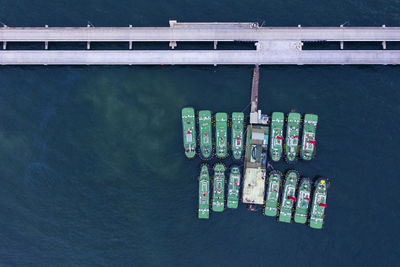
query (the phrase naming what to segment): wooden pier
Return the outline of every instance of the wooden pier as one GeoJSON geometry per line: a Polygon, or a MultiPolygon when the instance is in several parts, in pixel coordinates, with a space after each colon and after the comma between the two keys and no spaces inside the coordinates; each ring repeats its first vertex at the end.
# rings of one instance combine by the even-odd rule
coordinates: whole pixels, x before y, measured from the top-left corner
{"type": "Polygon", "coordinates": [[[257,65],[255,65],[253,72],[252,82],[251,97],[251,113],[253,112],[257,112],[258,108],[258,101],[259,83],[259,66],[257,65]]]}

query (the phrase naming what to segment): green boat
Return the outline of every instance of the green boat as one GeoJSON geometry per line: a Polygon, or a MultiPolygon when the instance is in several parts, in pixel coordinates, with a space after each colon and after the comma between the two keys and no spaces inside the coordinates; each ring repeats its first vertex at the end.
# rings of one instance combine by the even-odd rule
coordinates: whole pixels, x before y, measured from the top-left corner
{"type": "Polygon", "coordinates": [[[320,229],[322,228],[324,220],[325,208],[327,207],[326,203],[327,199],[327,180],[324,178],[319,178],[316,182],[311,210],[310,221],[310,226],[311,228],[320,229]]]}
{"type": "Polygon", "coordinates": [[[311,160],[315,154],[316,136],[316,129],[318,121],[318,116],[314,114],[306,114],[304,118],[303,129],[302,141],[301,152],[301,156],[303,160],[311,160]]]}
{"type": "Polygon", "coordinates": [[[284,118],[284,114],[281,112],[273,112],[272,115],[271,120],[271,124],[270,145],[270,154],[272,161],[277,162],[281,159],[283,142],[283,134],[284,118]]]}
{"type": "Polygon", "coordinates": [[[268,216],[275,216],[277,215],[278,207],[278,200],[281,181],[282,174],[278,171],[274,170],[269,173],[268,186],[266,193],[266,202],[265,207],[264,214],[268,216]]]}
{"type": "Polygon", "coordinates": [[[212,154],[212,131],[211,112],[208,110],[201,110],[203,111],[199,111],[199,121],[200,143],[200,154],[203,159],[207,159],[211,158],[212,154]]]}
{"type": "Polygon", "coordinates": [[[297,200],[296,208],[295,213],[294,220],[296,223],[300,223],[305,224],[307,220],[310,201],[311,189],[311,180],[308,178],[302,178],[298,189],[297,200]]]}
{"type": "Polygon", "coordinates": [[[199,199],[198,218],[201,219],[208,219],[209,217],[209,207],[210,205],[209,201],[210,193],[210,181],[208,167],[204,164],[201,169],[199,181],[199,199]]]}
{"type": "Polygon", "coordinates": [[[224,165],[219,163],[214,166],[214,172],[213,189],[212,210],[216,212],[222,212],[224,209],[224,194],[225,176],[224,171],[225,173],[225,169],[224,165]]]}
{"type": "Polygon", "coordinates": [[[196,150],[196,135],[195,118],[195,114],[194,109],[190,107],[187,107],[182,109],[182,121],[183,137],[183,141],[185,152],[186,157],[188,158],[192,158],[195,156],[196,150]]]}
{"type": "Polygon", "coordinates": [[[299,142],[299,134],[300,128],[301,116],[299,113],[295,113],[291,112],[288,116],[286,132],[286,140],[285,147],[286,161],[289,163],[295,163],[297,159],[298,154],[299,142]]]}
{"type": "Polygon", "coordinates": [[[281,206],[279,217],[279,221],[281,222],[285,222],[290,223],[291,221],[292,215],[292,211],[295,201],[296,203],[296,198],[295,196],[297,184],[299,176],[298,172],[293,170],[291,170],[286,173],[285,180],[284,188],[282,193],[281,206]]]}
{"type": "Polygon", "coordinates": [[[236,167],[232,167],[229,178],[228,190],[227,205],[228,208],[236,208],[238,207],[239,193],[240,184],[241,180],[241,176],[239,167],[234,166],[236,167]]]}
{"type": "Polygon", "coordinates": [[[216,153],[217,157],[221,158],[225,158],[227,155],[227,123],[228,117],[227,113],[216,113],[216,117],[215,115],[216,121],[216,153]]]}
{"type": "Polygon", "coordinates": [[[235,160],[239,160],[242,158],[243,148],[243,139],[244,119],[244,113],[240,112],[235,112],[233,113],[232,114],[232,129],[231,127],[232,133],[231,139],[232,145],[232,151],[233,157],[235,160]]]}

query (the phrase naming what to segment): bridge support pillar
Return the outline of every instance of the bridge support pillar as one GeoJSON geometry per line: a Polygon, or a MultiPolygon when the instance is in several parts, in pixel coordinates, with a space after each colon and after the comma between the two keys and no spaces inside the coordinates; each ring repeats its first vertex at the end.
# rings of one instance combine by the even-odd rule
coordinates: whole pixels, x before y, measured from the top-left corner
{"type": "Polygon", "coordinates": [[[214,50],[218,49],[217,48],[217,46],[218,42],[216,41],[214,41],[214,50]]]}
{"type": "Polygon", "coordinates": [[[169,46],[172,48],[170,49],[175,49],[175,48],[177,45],[176,41],[170,41],[169,46]]]}
{"type": "MultiPolygon", "coordinates": [[[[87,41],[87,50],[90,50],[90,41],[87,41]]],[[[88,23],[87,28],[90,28],[92,26],[89,24],[88,23]]]]}
{"type": "Polygon", "coordinates": [[[343,50],[344,48],[344,42],[342,41],[340,41],[340,49],[343,50]]]}
{"type": "Polygon", "coordinates": [[[382,47],[385,51],[386,49],[386,41],[382,41],[382,47]]]}
{"type": "Polygon", "coordinates": [[[48,50],[48,41],[45,41],[45,50],[48,50]]]}
{"type": "Polygon", "coordinates": [[[129,41],[129,50],[132,50],[133,49],[133,45],[132,41],[129,41]]]}
{"type": "Polygon", "coordinates": [[[3,50],[6,50],[7,46],[7,42],[5,40],[3,43],[3,50]]]}

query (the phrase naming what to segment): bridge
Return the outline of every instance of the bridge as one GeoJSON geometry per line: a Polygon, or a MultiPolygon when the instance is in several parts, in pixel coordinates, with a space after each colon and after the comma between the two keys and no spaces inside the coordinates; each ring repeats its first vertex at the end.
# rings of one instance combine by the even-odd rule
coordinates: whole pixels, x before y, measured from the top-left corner
{"type": "Polygon", "coordinates": [[[208,64],[213,65],[239,64],[246,65],[291,64],[299,65],[314,64],[345,64],[400,64],[400,50],[393,50],[387,49],[387,42],[400,42],[400,27],[342,27],[303,27],[299,25],[295,27],[261,27],[256,23],[179,23],[171,20],[169,27],[114,27],[11,27],[5,26],[0,29],[0,40],[3,44],[3,50],[0,50],[0,65],[145,65],[149,64],[192,65],[208,64]],[[127,50],[91,50],[91,42],[127,42],[127,50]],[[218,42],[254,42],[254,50],[218,50],[218,42]],[[78,50],[49,50],[49,44],[57,42],[86,42],[86,49],[78,50]],[[323,42],[338,42],[338,50],[303,50],[303,42],[323,42]],[[43,42],[43,50],[7,50],[7,44],[15,42],[43,42]],[[174,50],[182,42],[210,42],[214,44],[214,49],[204,50],[174,50]],[[135,42],[169,42],[170,50],[135,50],[135,42]],[[345,50],[346,42],[379,42],[381,49],[371,50],[345,50]]]}

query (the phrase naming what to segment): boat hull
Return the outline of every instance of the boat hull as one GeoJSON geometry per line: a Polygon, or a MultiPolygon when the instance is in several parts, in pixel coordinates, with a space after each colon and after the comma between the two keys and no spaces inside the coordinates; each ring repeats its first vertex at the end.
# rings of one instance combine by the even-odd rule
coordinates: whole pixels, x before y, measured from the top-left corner
{"type": "Polygon", "coordinates": [[[286,161],[290,164],[292,164],[296,163],[298,156],[299,146],[300,144],[299,139],[301,118],[301,114],[292,112],[288,114],[288,116],[286,129],[285,150],[285,157],[286,161]]]}
{"type": "Polygon", "coordinates": [[[282,155],[283,147],[283,136],[284,118],[284,114],[281,112],[273,112],[271,118],[271,124],[270,131],[271,129],[270,138],[270,147],[269,151],[271,160],[275,162],[281,161],[280,160],[282,155]]]}
{"type": "Polygon", "coordinates": [[[181,115],[182,119],[183,140],[183,144],[185,151],[185,153],[186,157],[190,159],[195,157],[196,151],[196,132],[195,113],[194,109],[191,107],[187,107],[182,109],[181,115]]]}
{"type": "Polygon", "coordinates": [[[239,193],[241,180],[241,176],[239,167],[235,166],[231,168],[231,170],[229,178],[228,188],[227,207],[230,208],[235,209],[238,207],[239,197],[239,193]]]}
{"type": "Polygon", "coordinates": [[[312,159],[315,155],[316,147],[316,130],[318,122],[318,116],[314,114],[306,114],[304,118],[303,128],[302,139],[302,143],[300,153],[302,159],[308,161],[312,159]]]}
{"type": "Polygon", "coordinates": [[[291,171],[288,171],[285,177],[285,181],[281,200],[281,206],[279,216],[279,221],[282,222],[290,223],[291,222],[292,214],[292,210],[296,200],[295,193],[296,193],[296,189],[299,176],[298,172],[293,170],[289,170],[291,171]]]}
{"type": "Polygon", "coordinates": [[[227,123],[228,117],[227,113],[216,113],[215,120],[215,125],[216,145],[216,156],[220,158],[225,158],[227,155],[227,123]]]}
{"type": "Polygon", "coordinates": [[[209,201],[210,195],[210,183],[208,167],[207,165],[203,165],[200,172],[199,185],[199,197],[198,218],[201,219],[208,219],[209,217],[209,211],[210,205],[209,201]]]}
{"type": "Polygon", "coordinates": [[[327,194],[327,180],[324,178],[320,178],[316,181],[315,186],[315,188],[313,197],[313,201],[311,209],[310,218],[310,227],[316,229],[322,229],[324,222],[327,194]]]}
{"type": "Polygon", "coordinates": [[[297,196],[296,211],[295,209],[294,221],[297,223],[305,224],[307,221],[308,214],[310,202],[311,190],[312,186],[311,181],[309,178],[302,178],[301,182],[300,182],[297,196]]]}
{"type": "Polygon", "coordinates": [[[235,160],[239,160],[242,158],[243,152],[243,139],[244,119],[244,113],[240,112],[236,112],[232,113],[232,119],[231,134],[232,132],[231,139],[231,143],[232,155],[235,160]]]}
{"type": "Polygon", "coordinates": [[[223,164],[216,164],[214,167],[213,191],[212,208],[213,212],[222,212],[224,209],[224,204],[225,200],[224,197],[225,191],[224,193],[225,179],[225,168],[223,164]]]}
{"type": "Polygon", "coordinates": [[[212,122],[211,111],[205,110],[201,110],[203,111],[199,111],[199,126],[200,152],[200,156],[204,159],[210,159],[212,156],[213,149],[212,144],[212,122]]]}
{"type": "Polygon", "coordinates": [[[266,193],[266,200],[264,212],[264,215],[269,216],[277,216],[278,211],[279,199],[280,187],[281,183],[282,175],[279,171],[274,170],[269,173],[268,184],[267,190],[266,193]]]}

